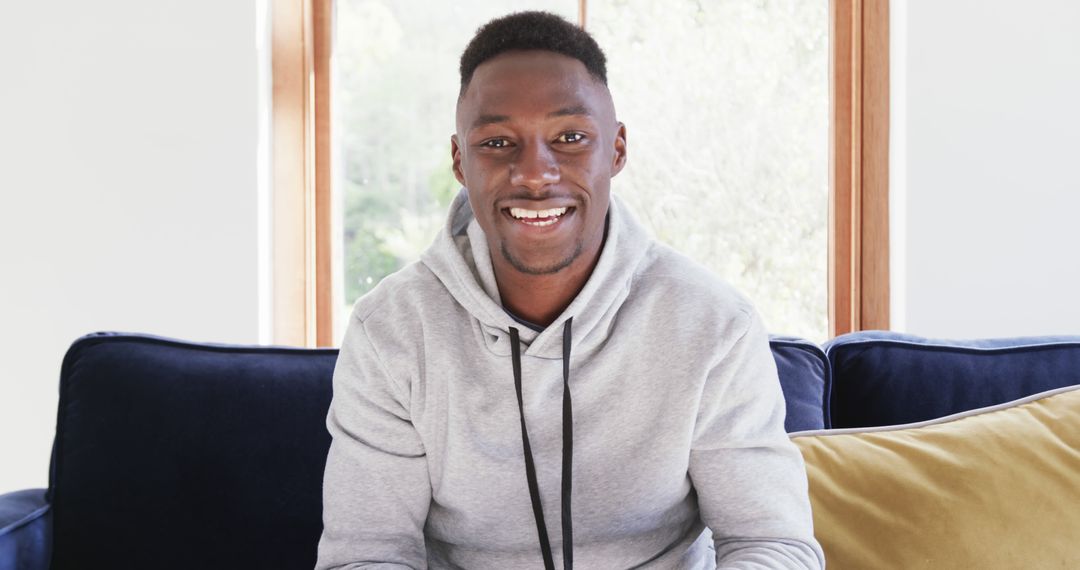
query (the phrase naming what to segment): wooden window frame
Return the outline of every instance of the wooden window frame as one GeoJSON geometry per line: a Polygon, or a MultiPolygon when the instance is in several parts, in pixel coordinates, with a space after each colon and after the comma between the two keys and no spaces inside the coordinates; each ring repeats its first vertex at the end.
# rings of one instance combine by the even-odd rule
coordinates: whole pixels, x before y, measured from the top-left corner
{"type": "MultiPolygon", "coordinates": [[[[333,227],[331,188],[331,68],[333,0],[273,0],[271,13],[272,69],[271,149],[272,155],[272,300],[273,343],[309,347],[333,347],[333,227]]],[[[828,312],[830,337],[854,331],[889,328],[888,159],[889,117],[889,0],[829,0],[830,75],[828,312]]],[[[578,0],[579,25],[585,28],[587,0],[578,0]]]]}
{"type": "Polygon", "coordinates": [[[332,232],[335,223],[332,215],[331,184],[330,58],[332,45],[332,0],[273,0],[271,16],[272,100],[271,109],[272,267],[272,343],[308,347],[325,347],[334,345],[333,333],[332,232]]]}
{"type": "Polygon", "coordinates": [[[855,331],[876,329],[888,330],[890,310],[889,283],[889,0],[832,0],[830,7],[830,172],[829,243],[829,337],[855,331]]]}

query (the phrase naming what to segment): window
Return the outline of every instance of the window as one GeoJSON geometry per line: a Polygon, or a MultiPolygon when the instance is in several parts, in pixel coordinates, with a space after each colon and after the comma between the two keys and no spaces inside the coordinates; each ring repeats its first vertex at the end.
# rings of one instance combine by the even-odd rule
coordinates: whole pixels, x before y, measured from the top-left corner
{"type": "Polygon", "coordinates": [[[613,182],[613,191],[625,198],[656,236],[716,271],[755,301],[773,332],[798,335],[819,341],[848,330],[887,328],[887,196],[886,192],[887,158],[887,2],[821,2],[744,0],[719,3],[631,0],[488,3],[475,0],[451,3],[379,0],[338,0],[331,9],[330,0],[292,0],[303,7],[310,72],[315,100],[305,103],[323,143],[305,146],[311,164],[311,146],[320,147],[325,161],[332,131],[334,168],[321,170],[321,181],[333,187],[335,212],[328,222],[339,229],[334,255],[327,253],[330,238],[315,239],[315,257],[334,270],[308,271],[309,280],[324,275],[306,322],[317,321],[319,335],[306,334],[306,345],[338,343],[350,305],[383,277],[417,258],[443,224],[446,207],[459,187],[450,170],[449,143],[457,85],[457,58],[476,28],[489,19],[516,10],[542,8],[586,24],[608,55],[609,79],[620,118],[627,124],[630,158],[626,169],[613,182]],[[311,108],[326,110],[333,98],[333,118],[319,121],[311,108]],[[332,29],[336,38],[330,59],[328,37],[332,29]],[[331,334],[329,314],[338,315],[331,334]],[[318,62],[333,63],[319,72],[318,62]]]}
{"type": "Polygon", "coordinates": [[[588,27],[608,53],[610,83],[618,111],[628,130],[628,166],[613,183],[657,237],[702,263],[747,295],[758,307],[771,331],[823,341],[827,335],[828,107],[828,6],[826,2],[786,1],[699,2],[686,0],[659,3],[646,0],[601,0],[590,3],[588,27]]]}

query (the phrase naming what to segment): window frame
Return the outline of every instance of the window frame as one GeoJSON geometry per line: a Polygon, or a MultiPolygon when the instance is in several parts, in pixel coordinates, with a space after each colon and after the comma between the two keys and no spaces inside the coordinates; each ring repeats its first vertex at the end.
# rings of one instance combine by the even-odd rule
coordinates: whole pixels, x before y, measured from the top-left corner
{"type": "MultiPolygon", "coordinates": [[[[272,343],[308,347],[334,347],[334,278],[336,220],[332,213],[331,60],[333,41],[333,0],[276,0],[272,1],[271,39],[272,101],[271,105],[272,201],[272,343]]],[[[829,337],[854,331],[889,328],[889,229],[888,200],[889,104],[889,0],[829,0],[830,80],[828,286],[829,337]]],[[[587,0],[579,0],[579,23],[584,29],[587,18],[587,0]]]]}
{"type": "Polygon", "coordinates": [[[271,183],[272,205],[271,252],[272,340],[274,344],[308,347],[333,347],[333,234],[336,226],[332,216],[331,169],[331,102],[332,0],[273,0],[271,4],[271,62],[272,84],[271,121],[271,183]]]}
{"type": "Polygon", "coordinates": [[[830,173],[828,309],[830,337],[859,330],[888,330],[890,313],[889,238],[889,0],[830,0],[830,173]]]}

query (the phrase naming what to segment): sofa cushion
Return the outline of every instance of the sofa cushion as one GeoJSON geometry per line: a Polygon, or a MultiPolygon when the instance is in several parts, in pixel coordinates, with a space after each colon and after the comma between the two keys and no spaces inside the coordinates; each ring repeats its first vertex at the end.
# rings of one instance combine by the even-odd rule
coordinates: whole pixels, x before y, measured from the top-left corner
{"type": "Polygon", "coordinates": [[[815,530],[831,569],[894,568],[1080,568],[1080,414],[1080,385],[1044,393],[1015,402],[923,423],[892,427],[835,430],[792,434],[806,461],[815,530]]]}
{"type": "Polygon", "coordinates": [[[927,420],[1006,402],[1055,388],[1080,384],[1080,336],[1034,337],[963,341],[930,339],[889,332],[870,331],[839,336],[825,345],[832,372],[831,418],[833,427],[839,428],[902,424],[927,420]]]}
{"type": "Polygon", "coordinates": [[[829,363],[823,350],[810,341],[792,337],[771,336],[770,343],[786,403],[785,429],[789,432],[827,428],[831,427],[828,410],[830,378],[829,363]]]}
{"type": "Polygon", "coordinates": [[[62,366],[57,431],[50,474],[49,498],[53,505],[54,568],[311,568],[315,565],[317,541],[321,533],[321,484],[330,438],[324,426],[337,350],[197,344],[143,335],[100,333],[79,338],[69,349],[62,366]]]}
{"type": "Polygon", "coordinates": [[[48,569],[51,547],[50,541],[51,511],[43,489],[29,489],[0,495],[0,569],[48,569]]]}

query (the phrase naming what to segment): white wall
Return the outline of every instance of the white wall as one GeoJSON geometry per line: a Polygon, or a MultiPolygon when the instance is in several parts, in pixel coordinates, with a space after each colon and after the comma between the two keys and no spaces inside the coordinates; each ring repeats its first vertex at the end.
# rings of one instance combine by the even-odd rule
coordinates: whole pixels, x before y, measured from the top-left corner
{"type": "Polygon", "coordinates": [[[1072,0],[948,0],[893,0],[893,145],[892,180],[894,297],[894,328],[917,334],[940,337],[982,337],[1045,334],[1080,333],[1080,69],[1080,4],[1072,0]]]}
{"type": "Polygon", "coordinates": [[[256,14],[254,2],[105,0],[90,2],[63,0],[55,2],[5,2],[0,23],[0,353],[0,492],[46,486],[51,442],[54,435],[60,363],[68,346],[80,335],[99,330],[136,331],[203,341],[255,343],[259,340],[256,149],[258,137],[256,14]]]}

